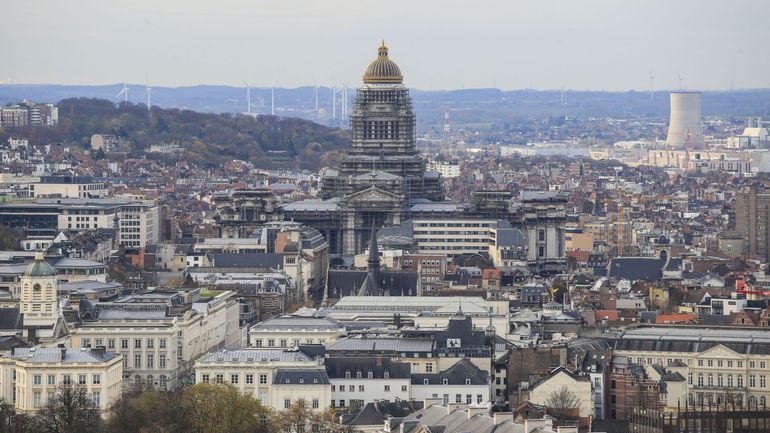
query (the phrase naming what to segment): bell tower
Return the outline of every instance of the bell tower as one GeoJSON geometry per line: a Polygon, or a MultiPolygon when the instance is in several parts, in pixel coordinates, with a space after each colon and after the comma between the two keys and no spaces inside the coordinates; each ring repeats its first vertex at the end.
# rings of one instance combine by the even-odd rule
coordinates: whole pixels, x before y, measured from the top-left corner
{"type": "Polygon", "coordinates": [[[20,311],[23,315],[23,326],[27,328],[31,327],[38,328],[53,329],[59,318],[59,304],[56,272],[51,265],[46,262],[42,252],[38,251],[35,255],[35,259],[26,269],[20,278],[21,290],[20,311]]]}

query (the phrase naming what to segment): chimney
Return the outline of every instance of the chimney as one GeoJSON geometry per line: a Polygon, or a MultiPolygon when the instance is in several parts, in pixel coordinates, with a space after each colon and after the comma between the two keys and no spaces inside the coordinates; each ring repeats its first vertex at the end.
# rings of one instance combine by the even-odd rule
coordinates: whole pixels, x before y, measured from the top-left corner
{"type": "Polygon", "coordinates": [[[478,405],[468,405],[467,409],[468,419],[469,419],[478,414],[479,415],[484,415],[488,414],[488,410],[486,406],[478,405]]]}
{"type": "MultiPolygon", "coordinates": [[[[511,412],[495,412],[493,415],[493,420],[495,425],[498,425],[506,421],[513,421],[513,413],[511,412]]],[[[529,433],[528,430],[527,433],[529,433]]]]}
{"type": "Polygon", "coordinates": [[[427,398],[423,400],[423,409],[426,409],[434,405],[441,405],[443,402],[443,398],[439,397],[435,397],[437,398],[427,398]]]}
{"type": "Polygon", "coordinates": [[[524,432],[529,433],[536,429],[540,428],[541,429],[545,429],[546,423],[546,419],[526,419],[524,422],[524,432]]]}
{"type": "Polygon", "coordinates": [[[448,403],[447,406],[447,414],[449,414],[456,409],[462,408],[464,405],[465,404],[457,403],[448,403]]]}

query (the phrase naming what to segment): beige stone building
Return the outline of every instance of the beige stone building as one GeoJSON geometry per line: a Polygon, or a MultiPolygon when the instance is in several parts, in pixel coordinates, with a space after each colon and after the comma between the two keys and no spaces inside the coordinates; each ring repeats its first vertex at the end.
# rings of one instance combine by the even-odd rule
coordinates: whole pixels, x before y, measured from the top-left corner
{"type": "Polygon", "coordinates": [[[238,348],[215,351],[195,362],[195,383],[227,383],[236,387],[242,394],[254,396],[264,405],[278,411],[283,410],[299,399],[304,399],[314,412],[324,412],[331,404],[331,385],[321,359],[316,360],[296,349],[260,348],[238,348]]]}
{"type": "Polygon", "coordinates": [[[0,397],[13,404],[19,413],[31,413],[40,410],[55,393],[61,384],[70,384],[85,388],[101,412],[106,413],[114,401],[122,394],[122,355],[112,352],[107,352],[103,349],[33,348],[15,348],[0,358],[0,397]]]}

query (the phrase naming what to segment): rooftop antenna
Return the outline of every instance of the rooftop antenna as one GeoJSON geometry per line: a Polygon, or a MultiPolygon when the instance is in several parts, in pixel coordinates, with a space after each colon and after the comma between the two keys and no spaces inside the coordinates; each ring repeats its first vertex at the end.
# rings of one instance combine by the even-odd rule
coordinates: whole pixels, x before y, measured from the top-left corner
{"type": "Polygon", "coordinates": [[[651,72],[649,75],[650,89],[650,100],[653,100],[654,96],[654,76],[651,72]]]}
{"type": "Polygon", "coordinates": [[[143,97],[146,96],[146,101],[148,111],[150,111],[151,107],[151,97],[152,89],[149,84],[148,74],[146,74],[146,88],[143,97]]]}
{"type": "Polygon", "coordinates": [[[123,87],[120,92],[116,95],[116,98],[119,98],[122,94],[124,98],[124,102],[127,103],[128,101],[128,90],[129,90],[126,83],[125,84],[124,82],[123,87]]]}

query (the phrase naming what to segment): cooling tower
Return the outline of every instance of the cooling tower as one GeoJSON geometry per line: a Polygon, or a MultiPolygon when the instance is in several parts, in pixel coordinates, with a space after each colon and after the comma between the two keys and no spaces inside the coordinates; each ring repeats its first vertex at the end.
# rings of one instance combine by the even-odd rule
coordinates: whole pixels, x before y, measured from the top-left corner
{"type": "Polygon", "coordinates": [[[666,144],[669,149],[684,149],[686,141],[689,149],[701,149],[705,147],[705,143],[701,123],[701,92],[672,92],[670,95],[670,120],[666,144]]]}

